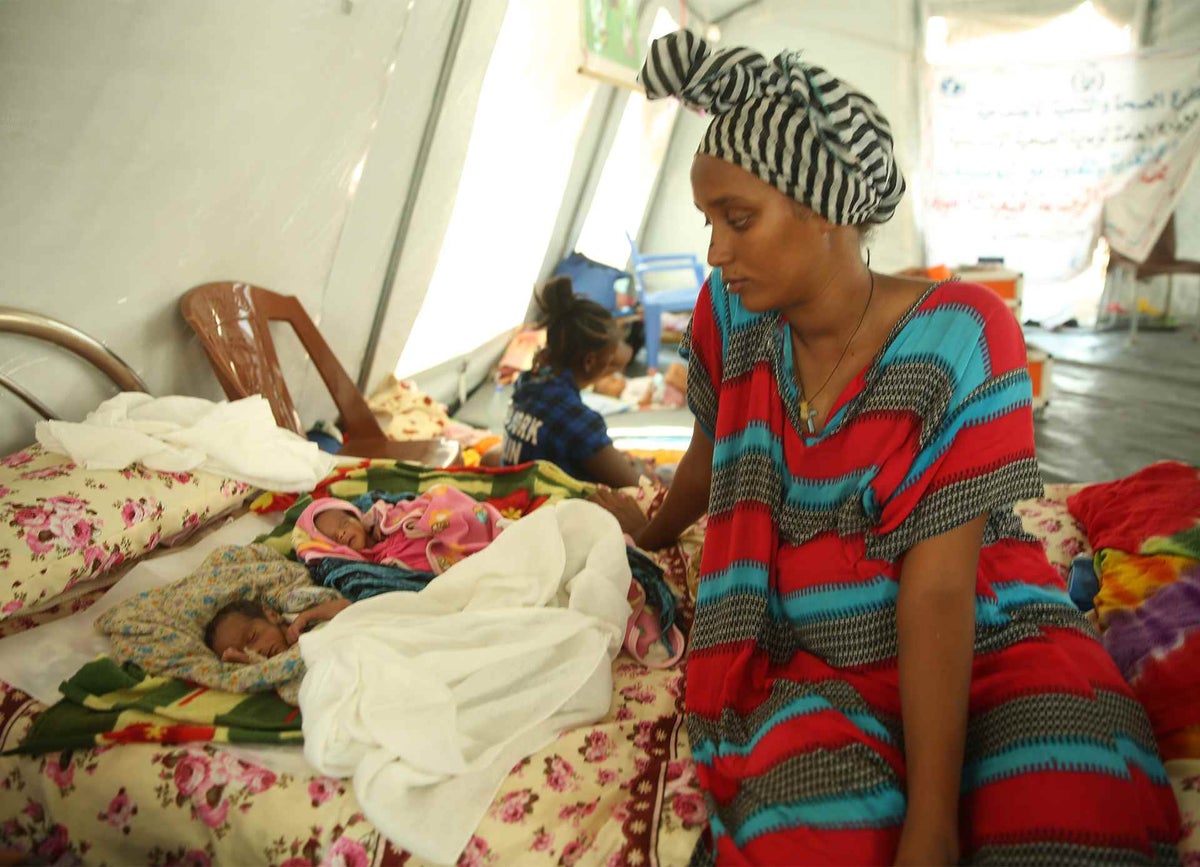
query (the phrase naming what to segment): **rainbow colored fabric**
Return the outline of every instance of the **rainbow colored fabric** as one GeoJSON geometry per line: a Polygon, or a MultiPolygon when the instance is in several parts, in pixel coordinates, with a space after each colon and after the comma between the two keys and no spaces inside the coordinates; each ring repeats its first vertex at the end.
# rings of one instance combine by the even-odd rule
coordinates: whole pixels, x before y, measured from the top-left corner
{"type": "Polygon", "coordinates": [[[1163,759],[1200,759],[1200,470],[1179,462],[1160,462],[1121,480],[1087,487],[1068,500],[1068,508],[1085,529],[1095,554],[1100,586],[1095,602],[1104,644],[1148,712],[1163,759]]]}

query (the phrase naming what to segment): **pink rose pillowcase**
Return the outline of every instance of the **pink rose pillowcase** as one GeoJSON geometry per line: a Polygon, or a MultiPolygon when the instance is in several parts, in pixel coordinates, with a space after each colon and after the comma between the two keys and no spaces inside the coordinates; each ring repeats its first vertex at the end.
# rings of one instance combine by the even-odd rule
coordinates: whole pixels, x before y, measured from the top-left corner
{"type": "Polygon", "coordinates": [[[85,470],[66,458],[35,445],[0,459],[0,620],[28,614],[55,604],[63,595],[74,592],[161,545],[180,541],[214,518],[239,506],[253,490],[248,484],[202,472],[157,472],[135,466],[122,470],[85,470]]]}

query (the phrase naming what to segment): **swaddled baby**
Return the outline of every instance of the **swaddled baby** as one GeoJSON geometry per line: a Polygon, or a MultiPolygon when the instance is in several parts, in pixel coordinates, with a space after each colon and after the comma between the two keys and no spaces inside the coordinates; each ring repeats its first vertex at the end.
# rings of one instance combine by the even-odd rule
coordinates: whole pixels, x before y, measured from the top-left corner
{"type": "Polygon", "coordinates": [[[317,500],[304,510],[293,528],[292,540],[297,556],[307,564],[329,557],[388,565],[403,566],[413,570],[439,574],[466,557],[486,547],[508,523],[492,505],[480,502],[448,485],[437,485],[414,499],[393,503],[378,499],[365,514],[348,501],[333,497],[317,500]]]}

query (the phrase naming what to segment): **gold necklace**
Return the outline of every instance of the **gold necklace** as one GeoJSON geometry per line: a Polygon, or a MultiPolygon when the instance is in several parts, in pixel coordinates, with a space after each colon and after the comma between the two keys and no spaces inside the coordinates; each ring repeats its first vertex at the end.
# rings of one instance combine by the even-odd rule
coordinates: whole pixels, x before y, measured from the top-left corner
{"type": "MultiPolygon", "coordinates": [[[[837,361],[823,383],[812,396],[811,400],[815,401],[829,383],[847,354],[849,348],[863,324],[873,298],[874,286],[874,277],[873,272],[869,270],[870,280],[870,286],[868,298],[857,324],[846,343],[837,361]]],[[[800,401],[800,415],[807,428],[809,434],[816,434],[814,419],[817,414],[817,410],[810,406],[810,400],[806,397],[800,373],[798,354],[793,344],[793,363],[795,380],[799,391],[800,401]]],[[[797,341],[796,334],[792,332],[793,341],[797,341]]]]}

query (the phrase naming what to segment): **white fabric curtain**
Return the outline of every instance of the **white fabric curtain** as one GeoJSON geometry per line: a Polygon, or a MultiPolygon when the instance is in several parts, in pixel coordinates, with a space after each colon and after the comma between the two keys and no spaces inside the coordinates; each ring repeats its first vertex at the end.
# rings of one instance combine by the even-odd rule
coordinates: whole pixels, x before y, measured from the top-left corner
{"type": "MultiPolygon", "coordinates": [[[[1069,13],[1081,5],[1081,0],[925,0],[926,17],[938,16],[946,20],[948,45],[999,33],[1015,33],[1039,27],[1062,15],[1069,13]]],[[[1091,0],[1092,5],[1097,12],[1121,27],[1132,26],[1135,34],[1140,32],[1149,0],[1091,0]]]]}

